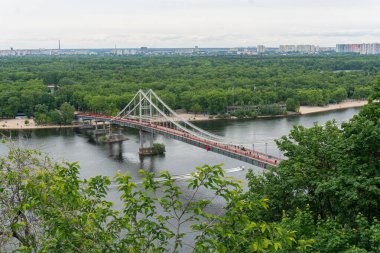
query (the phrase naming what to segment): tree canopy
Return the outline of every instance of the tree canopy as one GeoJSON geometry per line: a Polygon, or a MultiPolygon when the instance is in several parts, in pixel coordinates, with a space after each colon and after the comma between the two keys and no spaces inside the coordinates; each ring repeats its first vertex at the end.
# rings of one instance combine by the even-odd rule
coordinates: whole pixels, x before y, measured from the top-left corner
{"type": "MultiPolygon", "coordinates": [[[[307,56],[213,57],[94,57],[79,56],[71,57],[34,57],[0,58],[0,117],[13,117],[18,112],[23,112],[29,116],[35,116],[39,113],[37,105],[46,105],[49,112],[58,109],[66,102],[75,107],[76,110],[110,114],[114,114],[124,107],[139,89],[153,89],[174,109],[180,108],[204,113],[225,114],[227,105],[252,105],[287,104],[289,110],[297,110],[298,105],[325,105],[329,103],[336,103],[348,98],[357,99],[365,99],[372,93],[371,86],[380,67],[379,56],[307,56]],[[48,89],[48,84],[56,87],[53,92],[48,89]]],[[[43,111],[44,116],[49,114],[43,111]]]]}
{"type": "Polygon", "coordinates": [[[113,180],[122,204],[121,210],[115,209],[112,202],[107,199],[111,184],[109,177],[99,176],[85,180],[79,179],[79,165],[75,163],[56,164],[49,157],[36,150],[30,150],[18,147],[11,147],[8,155],[0,158],[0,212],[2,218],[0,222],[0,251],[35,252],[176,252],[186,246],[188,251],[199,252],[227,252],[231,250],[235,252],[277,252],[283,249],[307,249],[313,240],[304,240],[298,241],[295,232],[278,223],[266,222],[250,218],[245,214],[246,210],[267,210],[267,200],[245,201],[241,199],[242,187],[238,181],[224,176],[221,166],[208,166],[198,167],[186,184],[191,197],[186,200],[183,190],[168,172],[162,172],[158,178],[152,173],[141,171],[143,178],[141,183],[134,182],[128,174],[117,174],[113,180]],[[201,198],[198,193],[206,190],[225,201],[224,214],[208,212],[212,200],[201,198]],[[191,224],[191,230],[196,236],[191,245],[185,245],[183,239],[189,232],[182,227],[186,224],[191,224]]]}
{"type": "Polygon", "coordinates": [[[248,177],[250,189],[246,195],[246,199],[269,198],[270,211],[260,214],[261,218],[271,221],[278,221],[284,218],[283,210],[286,214],[285,219],[290,224],[298,224],[300,233],[306,238],[315,238],[317,243],[313,250],[321,252],[378,252],[380,248],[379,226],[380,212],[380,106],[379,100],[380,78],[378,78],[374,88],[373,100],[349,121],[340,125],[333,121],[327,122],[324,126],[316,125],[308,129],[302,126],[295,126],[288,136],[283,137],[276,142],[288,159],[280,163],[279,167],[259,176],[249,173],[248,177]]]}

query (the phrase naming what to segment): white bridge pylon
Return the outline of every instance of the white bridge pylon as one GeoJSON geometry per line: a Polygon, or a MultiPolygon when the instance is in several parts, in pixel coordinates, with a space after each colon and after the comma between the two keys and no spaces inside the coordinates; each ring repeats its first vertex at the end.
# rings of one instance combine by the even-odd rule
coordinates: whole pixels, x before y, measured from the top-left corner
{"type": "Polygon", "coordinates": [[[227,144],[233,144],[224,137],[213,134],[198,127],[184,119],[174,111],[163,101],[159,98],[155,92],[150,89],[146,92],[139,90],[133,98],[114,118],[115,119],[121,118],[137,120],[140,122],[146,122],[151,124],[160,125],[173,129],[185,132],[194,136],[218,143],[227,144]]]}

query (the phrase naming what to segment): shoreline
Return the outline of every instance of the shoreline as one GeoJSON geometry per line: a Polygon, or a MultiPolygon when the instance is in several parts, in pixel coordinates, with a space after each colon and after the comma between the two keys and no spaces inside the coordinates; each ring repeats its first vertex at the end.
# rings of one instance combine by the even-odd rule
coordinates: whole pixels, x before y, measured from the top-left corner
{"type": "Polygon", "coordinates": [[[78,125],[37,125],[34,121],[33,119],[1,119],[0,122],[0,130],[27,130],[46,129],[50,129],[69,128],[74,128],[81,127],[78,125]],[[27,124],[25,124],[25,120],[27,120],[30,122],[27,124]]]}
{"type": "Polygon", "coordinates": [[[47,129],[53,129],[70,128],[77,128],[80,126],[72,125],[61,125],[63,126],[57,125],[50,125],[46,126],[39,126],[27,127],[23,127],[15,128],[17,127],[9,128],[0,127],[0,131],[3,130],[30,130],[47,129]]]}
{"type": "MultiPolygon", "coordinates": [[[[346,109],[353,108],[361,107],[369,103],[367,100],[350,100],[335,104],[330,104],[326,106],[301,106],[299,112],[300,113],[289,113],[286,115],[277,115],[259,116],[255,118],[243,118],[243,120],[249,119],[266,119],[286,117],[300,116],[305,115],[324,112],[346,109]]],[[[29,124],[25,124],[25,119],[0,119],[0,130],[29,130],[48,129],[71,128],[76,128],[81,126],[79,125],[36,125],[33,119],[28,119],[29,124]]],[[[238,118],[218,118],[214,116],[210,118],[210,115],[204,115],[200,114],[196,115],[187,113],[182,113],[184,114],[179,114],[180,117],[190,122],[206,121],[221,120],[242,120],[238,118]]]]}
{"type": "Polygon", "coordinates": [[[361,107],[369,103],[368,102],[367,100],[347,100],[340,103],[334,104],[329,104],[325,106],[301,106],[299,110],[299,114],[301,115],[305,115],[310,114],[337,110],[353,108],[361,107]]]}

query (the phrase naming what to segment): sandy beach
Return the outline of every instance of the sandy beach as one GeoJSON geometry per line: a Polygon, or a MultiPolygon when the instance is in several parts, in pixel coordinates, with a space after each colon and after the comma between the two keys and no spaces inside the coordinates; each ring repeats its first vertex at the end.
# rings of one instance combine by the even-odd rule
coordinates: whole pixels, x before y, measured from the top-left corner
{"type": "Polygon", "coordinates": [[[29,122],[28,124],[24,124],[26,119],[25,119],[4,119],[0,120],[0,130],[12,130],[31,129],[39,129],[58,128],[68,128],[79,127],[75,125],[61,125],[63,126],[57,125],[37,125],[34,121],[33,119],[27,119],[29,122]]]}
{"type": "Polygon", "coordinates": [[[196,115],[192,113],[179,113],[178,115],[183,119],[187,121],[203,121],[216,119],[214,117],[210,118],[211,117],[207,114],[196,114],[196,115]]]}
{"type": "Polygon", "coordinates": [[[328,111],[344,109],[351,108],[360,107],[365,105],[369,102],[365,100],[349,100],[336,104],[330,104],[326,106],[301,106],[299,110],[300,114],[307,114],[323,112],[328,111]]]}

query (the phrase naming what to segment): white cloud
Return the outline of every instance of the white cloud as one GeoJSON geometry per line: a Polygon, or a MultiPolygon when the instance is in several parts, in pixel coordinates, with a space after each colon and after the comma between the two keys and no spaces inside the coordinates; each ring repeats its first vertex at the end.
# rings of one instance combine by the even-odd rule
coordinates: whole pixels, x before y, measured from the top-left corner
{"type": "Polygon", "coordinates": [[[112,47],[116,44],[120,47],[138,47],[144,45],[151,47],[190,47],[197,45],[204,47],[220,47],[249,46],[260,44],[275,46],[281,43],[311,43],[323,45],[332,45],[343,42],[374,42],[378,38],[380,27],[380,15],[376,14],[380,7],[380,2],[373,0],[318,0],[192,0],[110,0],[106,1],[94,0],[60,0],[2,0],[0,11],[0,48],[8,48],[12,46],[16,48],[49,48],[56,47],[58,38],[62,40],[62,46],[67,48],[112,47]]]}

